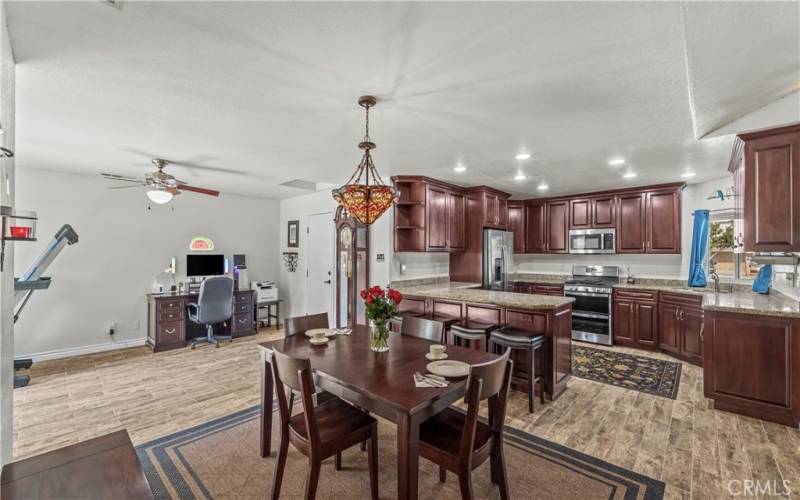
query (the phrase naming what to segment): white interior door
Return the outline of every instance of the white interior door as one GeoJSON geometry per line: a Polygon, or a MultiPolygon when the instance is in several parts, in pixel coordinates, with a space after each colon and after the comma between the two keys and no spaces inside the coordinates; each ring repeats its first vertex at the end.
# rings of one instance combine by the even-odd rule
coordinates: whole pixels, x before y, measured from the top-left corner
{"type": "Polygon", "coordinates": [[[336,316],[333,307],[334,301],[334,264],[335,242],[334,238],[335,230],[332,213],[325,213],[308,216],[306,292],[306,314],[316,314],[324,312],[328,313],[329,321],[332,325],[336,316]]]}

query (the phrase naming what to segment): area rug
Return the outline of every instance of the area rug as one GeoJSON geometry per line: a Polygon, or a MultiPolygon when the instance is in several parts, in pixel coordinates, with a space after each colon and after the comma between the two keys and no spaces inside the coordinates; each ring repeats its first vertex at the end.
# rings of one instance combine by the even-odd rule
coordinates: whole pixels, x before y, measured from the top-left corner
{"type": "Polygon", "coordinates": [[[681,363],[624,353],[592,348],[573,344],[572,351],[573,355],[572,374],[579,377],[668,398],[675,399],[678,392],[681,370],[681,363]]]}
{"type": "MultiPolygon", "coordinates": [[[[258,437],[259,407],[254,407],[138,446],[137,451],[155,499],[236,498],[269,498],[275,462],[278,426],[273,424],[273,454],[267,458],[260,458],[258,437]]],[[[511,497],[518,499],[566,500],[573,499],[655,500],[663,497],[664,483],[517,430],[507,428],[505,453],[511,497]]],[[[317,499],[344,499],[369,498],[367,455],[357,446],[343,453],[342,470],[335,471],[332,458],[323,463],[317,499]]],[[[392,423],[379,419],[379,488],[381,498],[396,498],[396,430],[392,423]]],[[[460,497],[457,477],[450,473],[445,483],[438,482],[438,466],[420,458],[419,497],[425,499],[448,499],[460,497]]],[[[302,498],[308,467],[307,459],[290,446],[281,493],[281,499],[302,498]]],[[[498,488],[489,481],[489,461],[473,472],[474,495],[480,499],[499,498],[498,488]]]]}

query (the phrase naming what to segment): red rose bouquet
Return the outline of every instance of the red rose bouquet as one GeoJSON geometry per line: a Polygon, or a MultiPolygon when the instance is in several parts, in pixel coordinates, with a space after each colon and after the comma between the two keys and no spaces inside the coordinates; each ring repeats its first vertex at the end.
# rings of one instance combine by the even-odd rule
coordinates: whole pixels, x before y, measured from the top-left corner
{"type": "Polygon", "coordinates": [[[376,285],[360,292],[360,296],[364,300],[367,317],[370,321],[371,334],[370,343],[371,349],[376,352],[383,352],[388,351],[388,321],[397,315],[398,307],[402,300],[402,294],[398,291],[391,288],[384,289],[376,285]]]}

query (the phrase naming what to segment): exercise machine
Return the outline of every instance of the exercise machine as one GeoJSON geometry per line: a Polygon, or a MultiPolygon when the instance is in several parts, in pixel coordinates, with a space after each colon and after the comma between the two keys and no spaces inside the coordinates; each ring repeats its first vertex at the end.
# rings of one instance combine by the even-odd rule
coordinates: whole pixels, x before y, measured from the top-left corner
{"type": "MultiPolygon", "coordinates": [[[[49,266],[56,258],[64,247],[78,242],[78,235],[69,224],[65,224],[58,231],[51,242],[20,277],[15,279],[14,287],[15,295],[14,323],[16,323],[32,295],[36,290],[46,290],[50,286],[51,278],[43,276],[49,266]]],[[[29,375],[14,375],[14,388],[26,386],[30,380],[29,375]]],[[[32,364],[32,359],[19,359],[14,361],[14,370],[31,368],[32,364]]]]}

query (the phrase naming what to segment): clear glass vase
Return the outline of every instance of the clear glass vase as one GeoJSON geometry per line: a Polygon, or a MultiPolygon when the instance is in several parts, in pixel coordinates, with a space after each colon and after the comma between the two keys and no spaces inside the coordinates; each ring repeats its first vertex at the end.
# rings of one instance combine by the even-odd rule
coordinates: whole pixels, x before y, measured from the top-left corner
{"type": "Polygon", "coordinates": [[[389,350],[389,337],[388,320],[376,321],[372,320],[370,323],[370,347],[373,352],[385,352],[389,350]]]}

